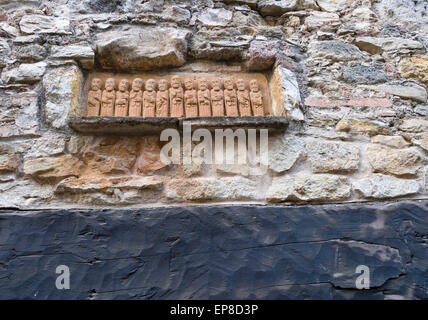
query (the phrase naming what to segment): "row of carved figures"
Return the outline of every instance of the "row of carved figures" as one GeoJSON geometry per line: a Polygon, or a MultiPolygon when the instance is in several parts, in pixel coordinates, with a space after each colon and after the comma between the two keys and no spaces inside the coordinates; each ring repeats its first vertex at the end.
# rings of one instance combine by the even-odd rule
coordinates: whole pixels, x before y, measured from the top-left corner
{"type": "Polygon", "coordinates": [[[231,78],[224,79],[224,91],[222,87],[222,81],[218,78],[214,78],[211,82],[212,89],[210,91],[208,80],[203,78],[198,80],[198,91],[195,87],[193,79],[184,79],[184,90],[181,79],[174,75],[171,79],[171,86],[168,90],[168,82],[164,79],[159,80],[157,91],[156,88],[156,81],[152,79],[147,80],[143,92],[143,80],[139,78],[133,79],[129,92],[130,82],[126,79],[120,80],[117,91],[114,77],[106,79],[104,90],[102,90],[102,80],[96,77],[92,80],[90,90],[88,94],[87,116],[128,116],[137,117],[141,116],[148,117],[175,117],[244,116],[264,116],[264,103],[262,94],[257,80],[251,80],[249,84],[250,90],[246,90],[246,82],[242,79],[237,79],[235,88],[235,81],[231,78]]]}

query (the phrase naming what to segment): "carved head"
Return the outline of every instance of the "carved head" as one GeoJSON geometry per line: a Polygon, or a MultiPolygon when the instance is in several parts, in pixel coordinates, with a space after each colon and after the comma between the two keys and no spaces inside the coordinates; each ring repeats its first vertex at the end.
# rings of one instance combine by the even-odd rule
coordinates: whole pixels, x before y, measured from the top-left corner
{"type": "Polygon", "coordinates": [[[237,87],[238,90],[241,91],[245,90],[245,82],[242,78],[238,78],[240,79],[237,79],[236,83],[237,87]]]}
{"type": "Polygon", "coordinates": [[[140,78],[135,78],[132,83],[132,90],[135,91],[141,91],[143,83],[143,80],[140,78]]]}
{"type": "Polygon", "coordinates": [[[259,90],[259,85],[257,80],[254,79],[250,81],[250,88],[252,92],[258,92],[259,90]]]}
{"type": "Polygon", "coordinates": [[[91,90],[96,91],[100,90],[102,87],[102,80],[98,78],[94,78],[91,83],[91,90]]]}
{"type": "Polygon", "coordinates": [[[122,79],[121,81],[120,79],[119,85],[118,87],[119,91],[124,92],[128,90],[129,86],[129,81],[126,79],[122,79]]]}
{"type": "Polygon", "coordinates": [[[217,91],[221,89],[221,80],[217,78],[216,78],[210,83],[212,84],[212,88],[217,91]]]}
{"type": "Polygon", "coordinates": [[[146,90],[150,92],[151,92],[155,90],[156,83],[154,79],[148,79],[146,83],[146,90]]]}
{"type": "Polygon", "coordinates": [[[234,87],[233,83],[233,79],[232,78],[228,78],[224,80],[224,85],[225,89],[230,90],[232,90],[234,87]]]}
{"type": "Polygon", "coordinates": [[[208,89],[208,84],[206,79],[200,79],[199,82],[199,90],[204,90],[208,89]]]}
{"type": "Polygon", "coordinates": [[[186,79],[184,83],[185,89],[188,90],[192,90],[194,88],[193,79],[186,79]]]}
{"type": "Polygon", "coordinates": [[[165,79],[161,79],[159,82],[159,90],[162,91],[166,91],[168,88],[168,84],[166,80],[165,79]]]}
{"type": "Polygon", "coordinates": [[[173,76],[171,79],[171,86],[176,89],[180,88],[181,86],[181,81],[179,77],[177,76],[173,76]]]}
{"type": "Polygon", "coordinates": [[[108,91],[113,91],[115,88],[115,82],[114,78],[109,78],[107,79],[106,80],[105,85],[105,89],[108,91]]]}

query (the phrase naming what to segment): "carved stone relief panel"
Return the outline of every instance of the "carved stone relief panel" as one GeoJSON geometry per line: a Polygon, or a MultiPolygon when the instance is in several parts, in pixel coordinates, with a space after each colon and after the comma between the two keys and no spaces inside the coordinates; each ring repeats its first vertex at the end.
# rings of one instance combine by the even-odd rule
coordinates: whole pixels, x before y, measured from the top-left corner
{"type": "Polygon", "coordinates": [[[272,115],[270,94],[266,77],[259,73],[213,74],[198,73],[156,74],[128,74],[94,73],[89,75],[85,85],[85,105],[82,109],[82,115],[91,116],[146,117],[173,117],[180,118],[222,116],[267,116],[272,115]]]}

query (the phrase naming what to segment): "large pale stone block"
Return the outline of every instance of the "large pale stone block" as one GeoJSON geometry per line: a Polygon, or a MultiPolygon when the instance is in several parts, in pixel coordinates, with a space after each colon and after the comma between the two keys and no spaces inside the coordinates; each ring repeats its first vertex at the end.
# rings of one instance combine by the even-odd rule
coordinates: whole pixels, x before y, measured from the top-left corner
{"type": "Polygon", "coordinates": [[[98,34],[96,39],[97,57],[103,68],[124,69],[131,69],[136,68],[144,70],[148,70],[158,68],[180,66],[184,64],[186,60],[187,42],[186,38],[191,33],[185,29],[169,28],[139,27],[128,27],[126,28],[120,28],[98,34]]]}
{"type": "Polygon", "coordinates": [[[2,78],[5,82],[10,83],[25,83],[32,84],[41,80],[45,72],[47,65],[44,61],[28,64],[22,64],[15,68],[8,70],[4,70],[2,73],[2,78]]]}
{"type": "Polygon", "coordinates": [[[28,160],[24,162],[23,167],[23,171],[25,174],[34,176],[40,178],[64,178],[70,176],[78,176],[82,171],[84,167],[84,163],[77,158],[73,156],[69,155],[65,155],[57,158],[41,158],[32,160],[28,160]]]}
{"type": "Polygon", "coordinates": [[[374,172],[386,173],[400,176],[401,175],[415,175],[421,168],[422,164],[422,160],[418,153],[411,149],[402,149],[398,150],[376,145],[369,145],[366,149],[366,157],[374,172]]]}
{"type": "Polygon", "coordinates": [[[359,166],[359,148],[355,146],[343,143],[325,142],[315,140],[306,144],[307,155],[313,172],[318,173],[348,172],[358,170],[359,166]]]}
{"type": "Polygon", "coordinates": [[[0,118],[0,137],[32,136],[37,135],[39,127],[39,122],[37,116],[38,111],[37,102],[37,96],[25,94],[17,94],[12,96],[0,96],[0,103],[1,107],[0,118]]]}
{"type": "Polygon", "coordinates": [[[329,201],[344,200],[349,198],[351,189],[347,182],[346,178],[339,176],[327,174],[319,174],[311,175],[303,173],[299,173],[292,176],[283,176],[273,178],[272,183],[266,194],[266,200],[273,202],[296,201],[329,201]]]}
{"type": "Polygon", "coordinates": [[[417,181],[413,180],[400,179],[382,174],[378,174],[371,177],[365,178],[354,182],[352,187],[366,198],[382,199],[399,197],[413,195],[418,193],[421,189],[420,185],[417,181]]]}
{"type": "Polygon", "coordinates": [[[76,115],[78,110],[83,76],[81,72],[77,66],[71,66],[69,67],[62,67],[52,70],[45,75],[43,79],[43,85],[45,93],[45,99],[44,112],[47,125],[48,124],[54,128],[66,128],[68,118],[76,115]]]}
{"type": "Polygon", "coordinates": [[[32,15],[27,15],[23,16],[19,24],[20,28],[23,33],[30,34],[71,34],[70,27],[70,22],[68,18],[62,17],[56,17],[37,14],[32,15]]]}
{"type": "Polygon", "coordinates": [[[304,121],[304,116],[301,110],[302,102],[298,83],[296,75],[288,69],[279,65],[274,71],[270,84],[272,96],[272,107],[274,115],[279,116],[285,116],[293,120],[300,121],[304,121]]]}

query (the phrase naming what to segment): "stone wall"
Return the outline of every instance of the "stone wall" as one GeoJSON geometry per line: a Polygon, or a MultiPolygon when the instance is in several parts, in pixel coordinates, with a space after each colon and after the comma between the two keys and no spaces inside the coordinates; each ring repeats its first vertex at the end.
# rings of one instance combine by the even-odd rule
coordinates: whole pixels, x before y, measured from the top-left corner
{"type": "Polygon", "coordinates": [[[138,1],[70,0],[30,1],[1,1],[0,14],[0,207],[21,209],[60,208],[134,207],[230,202],[301,204],[307,203],[377,201],[391,199],[428,199],[428,113],[427,96],[428,74],[426,2],[398,0],[283,0],[196,1],[162,0],[138,1]],[[67,121],[80,113],[83,82],[93,72],[134,72],[158,70],[172,72],[263,72],[281,98],[275,106],[277,113],[292,119],[286,133],[269,135],[269,170],[264,176],[255,175],[245,166],[210,167],[193,165],[166,165],[159,160],[160,147],[159,136],[95,136],[78,134],[68,127],[67,121]]]}

